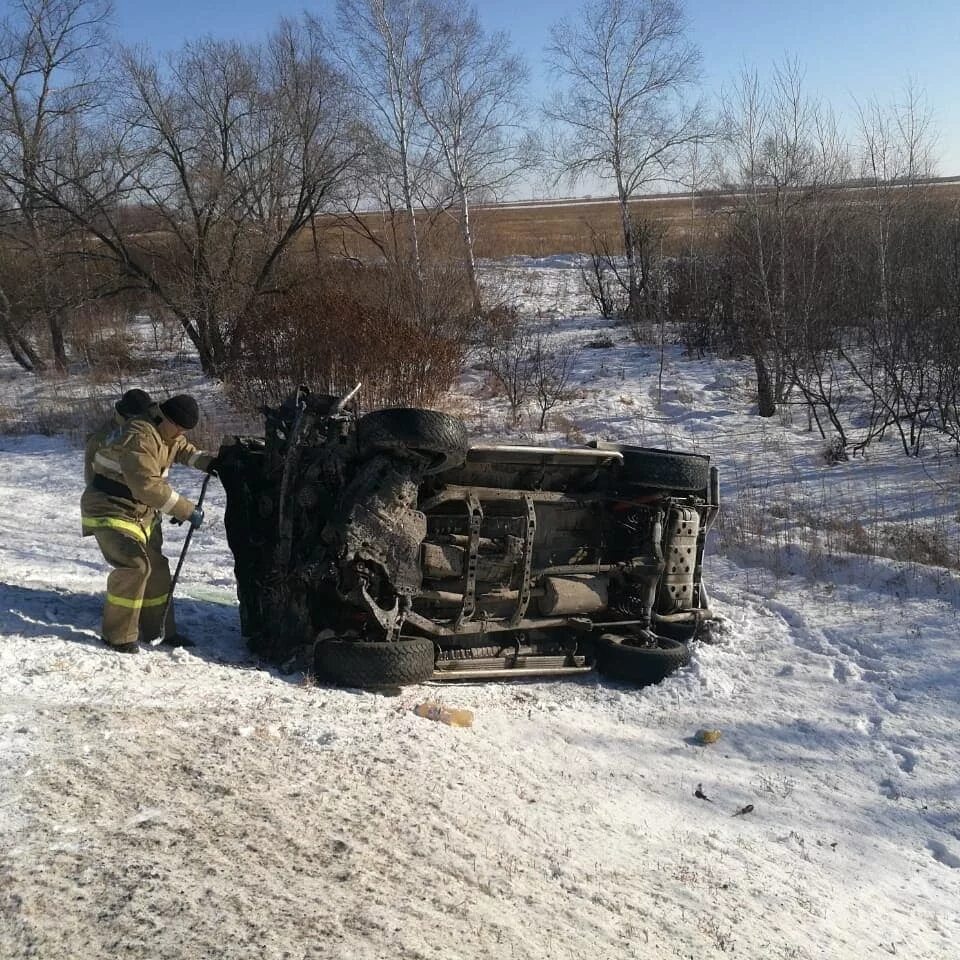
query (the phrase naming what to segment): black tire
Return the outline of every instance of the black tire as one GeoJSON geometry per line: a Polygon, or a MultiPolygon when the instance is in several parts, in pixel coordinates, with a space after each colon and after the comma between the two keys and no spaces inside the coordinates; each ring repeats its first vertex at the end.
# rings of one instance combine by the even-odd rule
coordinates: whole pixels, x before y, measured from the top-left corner
{"type": "Polygon", "coordinates": [[[645,487],[688,492],[700,492],[708,489],[710,473],[710,460],[708,455],[681,453],[594,440],[589,446],[603,450],[615,450],[623,453],[623,464],[620,477],[629,483],[645,487]]]}
{"type": "Polygon", "coordinates": [[[689,650],[682,642],[658,636],[656,646],[632,646],[625,642],[627,638],[614,634],[603,634],[595,642],[596,665],[599,672],[612,679],[630,682],[643,686],[657,683],[691,661],[689,650]]]}
{"type": "Polygon", "coordinates": [[[703,624],[683,622],[684,623],[657,623],[655,628],[659,636],[681,642],[686,643],[700,638],[700,632],[703,628],[703,624]]]}
{"type": "Polygon", "coordinates": [[[317,644],[315,654],[315,667],[318,677],[339,686],[362,688],[393,687],[424,682],[432,676],[434,668],[434,647],[431,640],[424,638],[405,638],[391,642],[372,642],[345,640],[324,640],[317,644]]]}
{"type": "Polygon", "coordinates": [[[436,473],[462,465],[466,458],[468,447],[467,427],[459,419],[436,411],[413,408],[391,408],[372,412],[361,418],[356,426],[361,457],[385,451],[408,450],[431,456],[431,464],[426,473],[436,473]]]}

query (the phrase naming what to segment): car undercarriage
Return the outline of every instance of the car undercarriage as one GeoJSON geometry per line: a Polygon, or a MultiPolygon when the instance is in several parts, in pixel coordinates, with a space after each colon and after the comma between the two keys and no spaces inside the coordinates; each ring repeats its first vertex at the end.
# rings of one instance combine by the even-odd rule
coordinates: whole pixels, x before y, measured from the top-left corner
{"type": "Polygon", "coordinates": [[[357,687],[398,686],[421,681],[571,675],[596,669],[613,678],[641,684],[656,682],[689,660],[688,642],[704,634],[712,618],[701,573],[706,535],[720,507],[717,473],[704,455],[598,442],[581,448],[469,443],[463,423],[438,411],[398,408],[357,415],[340,399],[301,390],[278,408],[265,408],[265,437],[237,437],[220,449],[220,474],[227,492],[226,530],[235,559],[242,632],[252,650],[273,662],[306,665],[322,681],[357,687]]]}

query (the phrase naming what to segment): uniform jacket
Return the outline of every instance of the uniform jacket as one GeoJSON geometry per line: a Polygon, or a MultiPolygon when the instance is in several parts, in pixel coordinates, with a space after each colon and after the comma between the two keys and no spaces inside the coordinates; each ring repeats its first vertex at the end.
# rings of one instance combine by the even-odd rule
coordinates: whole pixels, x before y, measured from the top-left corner
{"type": "Polygon", "coordinates": [[[158,405],[153,405],[146,414],[127,421],[115,442],[109,442],[93,454],[94,472],[129,488],[133,499],[108,494],[88,484],[81,499],[83,534],[87,536],[104,527],[119,529],[145,543],[158,512],[182,521],[188,520],[196,505],[172,488],[167,478],[171,464],[177,463],[207,470],[214,459],[213,455],[200,451],[182,435],[169,443],[164,441],[157,428],[162,419],[158,405]]]}
{"type": "Polygon", "coordinates": [[[102,423],[96,430],[89,434],[86,440],[84,460],[84,482],[88,485],[92,480],[95,472],[94,465],[94,457],[99,450],[109,443],[114,442],[119,438],[126,420],[118,413],[114,413],[110,418],[102,423]]]}

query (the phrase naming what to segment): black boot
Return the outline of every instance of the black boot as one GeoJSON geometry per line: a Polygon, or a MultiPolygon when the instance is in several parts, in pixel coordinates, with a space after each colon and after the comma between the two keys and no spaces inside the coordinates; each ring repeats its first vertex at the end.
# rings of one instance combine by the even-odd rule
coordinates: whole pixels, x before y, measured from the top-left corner
{"type": "Polygon", "coordinates": [[[119,653],[136,654],[140,652],[140,643],[135,641],[119,644],[112,644],[107,641],[107,646],[114,651],[119,653]]]}
{"type": "Polygon", "coordinates": [[[161,640],[161,645],[176,648],[191,648],[196,646],[195,642],[184,635],[179,633],[176,633],[168,637],[164,636],[161,640]]]}

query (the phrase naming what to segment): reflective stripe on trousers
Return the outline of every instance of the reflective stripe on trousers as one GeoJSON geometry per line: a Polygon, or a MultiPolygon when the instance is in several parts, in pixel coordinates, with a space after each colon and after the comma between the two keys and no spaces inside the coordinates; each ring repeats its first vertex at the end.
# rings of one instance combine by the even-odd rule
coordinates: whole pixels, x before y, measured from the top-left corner
{"type": "Polygon", "coordinates": [[[145,545],[148,541],[153,529],[153,524],[145,528],[139,522],[113,517],[91,517],[83,516],[82,521],[82,527],[86,530],[113,529],[129,535],[145,545]]]}
{"type": "Polygon", "coordinates": [[[130,609],[139,609],[163,605],[167,600],[169,593],[164,594],[160,596],[149,598],[145,598],[138,600],[113,595],[108,592],[106,596],[106,602],[130,609]]]}
{"type": "Polygon", "coordinates": [[[161,620],[171,584],[169,564],[162,553],[162,525],[157,522],[142,539],[126,529],[109,524],[99,525],[93,533],[106,560],[114,568],[108,576],[106,597],[103,609],[102,636],[107,643],[114,645],[158,638],[162,634],[173,635],[176,631],[172,602],[168,607],[165,625],[161,620]]]}

